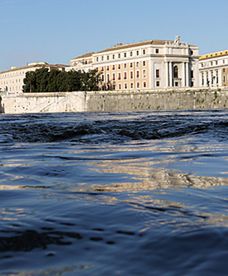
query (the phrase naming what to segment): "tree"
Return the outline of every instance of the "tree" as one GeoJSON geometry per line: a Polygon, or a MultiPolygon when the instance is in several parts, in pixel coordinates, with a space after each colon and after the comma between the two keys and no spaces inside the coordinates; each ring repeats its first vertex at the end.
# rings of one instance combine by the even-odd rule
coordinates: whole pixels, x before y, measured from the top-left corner
{"type": "Polygon", "coordinates": [[[24,81],[23,92],[60,92],[83,91],[95,91],[99,90],[100,79],[100,75],[97,70],[92,70],[87,72],[71,70],[72,71],[67,72],[64,70],[53,69],[49,69],[44,67],[36,70],[36,71],[27,72],[24,81]]]}
{"type": "Polygon", "coordinates": [[[24,80],[23,91],[24,92],[36,92],[36,72],[32,71],[30,71],[26,73],[26,76],[24,80]]]}

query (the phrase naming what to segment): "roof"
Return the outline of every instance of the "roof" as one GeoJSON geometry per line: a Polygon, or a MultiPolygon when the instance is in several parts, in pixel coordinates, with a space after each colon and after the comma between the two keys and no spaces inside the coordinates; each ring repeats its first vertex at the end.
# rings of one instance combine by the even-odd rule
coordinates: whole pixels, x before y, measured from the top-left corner
{"type": "Polygon", "coordinates": [[[133,47],[137,47],[147,45],[164,45],[168,42],[174,42],[170,40],[166,41],[168,40],[149,40],[147,41],[140,42],[125,44],[120,43],[116,45],[114,45],[114,46],[103,50],[98,52],[98,53],[109,52],[107,51],[120,50],[125,49],[133,47]]]}
{"type": "Polygon", "coordinates": [[[92,57],[92,55],[96,52],[90,52],[86,53],[82,55],[72,58],[74,59],[78,59],[81,58],[79,59],[85,58],[92,57]]]}
{"type": "Polygon", "coordinates": [[[202,60],[210,59],[212,58],[224,56],[228,56],[228,50],[224,50],[224,51],[215,52],[206,54],[201,56],[199,59],[202,60]]]}
{"type": "Polygon", "coordinates": [[[25,69],[34,68],[34,67],[37,68],[47,67],[54,68],[60,68],[69,67],[69,65],[57,64],[49,64],[45,62],[41,63],[41,62],[39,63],[30,63],[30,65],[28,65],[20,67],[14,67],[11,69],[0,72],[0,74],[12,72],[25,69]]]}
{"type": "MultiPolygon", "coordinates": [[[[175,40],[147,40],[145,41],[139,42],[126,44],[120,43],[110,48],[108,48],[102,51],[101,51],[97,53],[101,53],[116,50],[128,49],[129,48],[142,46],[147,45],[158,45],[158,46],[167,44],[171,43],[175,43],[175,40]]],[[[183,45],[187,45],[186,43],[180,42],[182,46],[183,45]]],[[[195,47],[196,47],[196,45],[190,45],[188,46],[195,47]]]]}
{"type": "MultiPolygon", "coordinates": [[[[171,43],[175,43],[175,40],[147,40],[145,41],[133,43],[129,43],[123,44],[124,43],[119,43],[109,48],[107,48],[101,51],[95,52],[90,52],[80,56],[78,56],[72,59],[80,59],[90,57],[94,54],[98,54],[111,51],[118,50],[128,49],[128,48],[150,45],[158,45],[158,46],[167,44],[171,43]]],[[[190,45],[188,46],[193,47],[198,47],[195,45],[190,45]]],[[[181,42],[182,45],[189,45],[182,42],[181,42]]]]}

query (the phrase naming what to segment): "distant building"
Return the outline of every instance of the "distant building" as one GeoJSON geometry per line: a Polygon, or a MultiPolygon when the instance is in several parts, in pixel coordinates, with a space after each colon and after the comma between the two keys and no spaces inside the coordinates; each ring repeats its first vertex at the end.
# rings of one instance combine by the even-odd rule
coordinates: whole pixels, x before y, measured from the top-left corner
{"type": "Polygon", "coordinates": [[[66,65],[58,65],[60,64],[52,65],[45,62],[38,62],[36,63],[31,63],[26,66],[20,67],[11,67],[11,69],[6,71],[0,72],[0,91],[2,92],[6,92],[9,94],[19,94],[23,92],[23,85],[24,85],[23,81],[25,77],[27,72],[32,71],[34,71],[41,68],[46,68],[65,69],[66,65]]]}
{"type": "Polygon", "coordinates": [[[119,90],[141,90],[178,87],[199,87],[198,78],[199,80],[198,72],[199,50],[198,46],[182,43],[179,36],[174,41],[166,40],[152,40],[129,44],[118,44],[112,47],[99,52],[90,53],[74,58],[70,61],[70,68],[76,70],[82,70],[87,71],[93,69],[97,69],[101,73],[102,85],[101,85],[104,90],[108,89],[119,90]]]}
{"type": "Polygon", "coordinates": [[[228,87],[228,50],[217,52],[206,54],[200,57],[199,65],[200,77],[200,85],[204,87],[228,87]]]}

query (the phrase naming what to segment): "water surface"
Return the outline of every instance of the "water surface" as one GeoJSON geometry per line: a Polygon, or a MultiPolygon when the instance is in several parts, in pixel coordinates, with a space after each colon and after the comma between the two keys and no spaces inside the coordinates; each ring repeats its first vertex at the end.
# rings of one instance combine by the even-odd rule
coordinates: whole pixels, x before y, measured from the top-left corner
{"type": "Polygon", "coordinates": [[[228,115],[227,111],[161,112],[121,113],[117,114],[103,113],[8,115],[0,115],[0,275],[163,275],[228,275],[228,243],[228,115]]]}

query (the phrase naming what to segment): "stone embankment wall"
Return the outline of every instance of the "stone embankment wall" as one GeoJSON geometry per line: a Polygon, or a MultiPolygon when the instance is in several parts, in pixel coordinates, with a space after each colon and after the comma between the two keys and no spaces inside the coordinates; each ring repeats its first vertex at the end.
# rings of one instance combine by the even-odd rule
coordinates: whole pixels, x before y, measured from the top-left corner
{"type": "Polygon", "coordinates": [[[37,113],[62,112],[82,112],[86,110],[85,103],[86,103],[85,96],[86,96],[84,92],[76,92],[72,93],[71,92],[67,93],[27,93],[23,95],[16,96],[12,96],[2,95],[0,99],[0,110],[2,110],[2,113],[10,114],[37,113]]]}
{"type": "Polygon", "coordinates": [[[183,89],[181,90],[168,90],[141,92],[79,92],[57,93],[29,93],[16,97],[4,95],[0,96],[0,112],[8,114],[25,113],[37,113],[41,112],[45,113],[50,112],[82,112],[86,111],[91,112],[114,112],[156,110],[189,110],[212,109],[219,109],[228,108],[228,89],[217,89],[213,90],[209,89],[183,89]]]}
{"type": "Polygon", "coordinates": [[[228,108],[228,90],[196,90],[191,89],[187,90],[176,90],[153,92],[154,91],[147,92],[133,93],[122,92],[124,93],[112,92],[98,92],[88,93],[87,102],[86,106],[87,106],[88,111],[101,111],[105,112],[120,111],[129,111],[152,110],[184,110],[207,109],[215,109],[228,108]]]}

